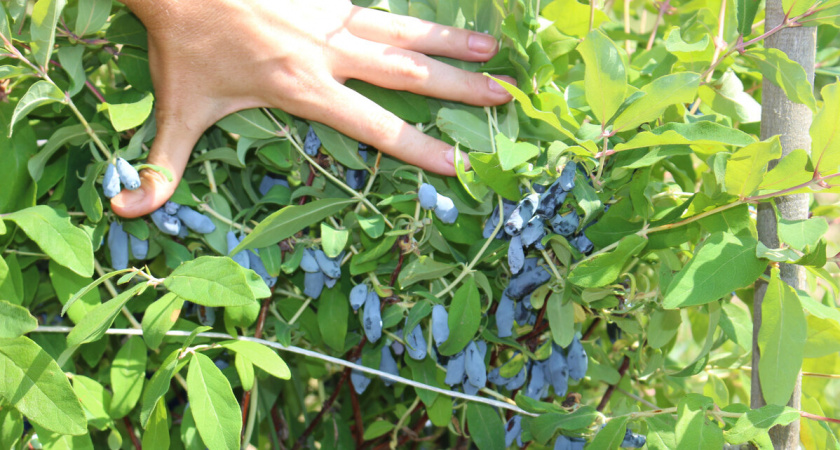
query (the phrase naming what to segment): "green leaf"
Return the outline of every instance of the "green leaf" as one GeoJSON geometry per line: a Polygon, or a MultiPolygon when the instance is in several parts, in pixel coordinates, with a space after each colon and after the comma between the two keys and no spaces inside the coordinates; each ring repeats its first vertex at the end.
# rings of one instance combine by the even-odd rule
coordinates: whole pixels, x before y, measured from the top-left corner
{"type": "Polygon", "coordinates": [[[515,86],[503,80],[485,74],[507,90],[520,105],[523,111],[528,117],[539,120],[546,123],[567,137],[572,140],[576,140],[573,133],[563,126],[559,118],[552,112],[548,112],[536,109],[529,97],[515,86]]]}
{"type": "Polygon", "coordinates": [[[751,349],[753,329],[751,315],[749,311],[744,308],[732,303],[725,302],[722,306],[722,313],[720,321],[720,328],[729,338],[743,349],[747,350],[751,349]]]}
{"type": "Polygon", "coordinates": [[[810,155],[803,149],[796,149],[786,155],[769,171],[764,176],[759,187],[760,193],[775,192],[804,184],[812,180],[814,175],[813,171],[808,168],[810,164],[810,155]]]}
{"type": "Polygon", "coordinates": [[[799,419],[800,415],[798,411],[792,408],[786,406],[772,405],[767,405],[757,409],[751,410],[739,418],[733,427],[725,432],[725,440],[731,444],[736,444],[745,443],[761,433],[765,433],[774,426],[779,425],[786,425],[794,421],[799,419]]]}
{"type": "Polygon", "coordinates": [[[0,383],[0,396],[10,403],[31,422],[56,433],[71,435],[87,434],[87,424],[84,411],[66,376],[54,359],[32,340],[22,336],[14,339],[0,339],[0,375],[3,379],[0,383]]]}
{"type": "Polygon", "coordinates": [[[719,145],[744,146],[754,143],[755,139],[743,131],[708,121],[701,121],[692,123],[670,123],[652,130],[639,133],[627,142],[615,145],[615,151],[620,151],[632,149],[669,145],[719,145]]]}
{"type": "Polygon", "coordinates": [[[154,408],[142,438],[142,448],[170,448],[170,436],[168,424],[168,414],[165,400],[161,397],[154,408]]]}
{"type": "Polygon", "coordinates": [[[682,398],[678,405],[678,419],[675,431],[678,450],[696,449],[698,450],[723,448],[723,433],[719,426],[706,418],[706,410],[714,405],[711,399],[698,394],[689,393],[682,398]]]}
{"type": "Polygon", "coordinates": [[[447,356],[453,355],[464,349],[475,336],[481,322],[481,314],[480,295],[474,280],[471,276],[457,290],[448,311],[448,324],[450,331],[449,337],[439,348],[440,354],[447,356]]]}
{"type": "Polygon", "coordinates": [[[173,293],[167,293],[147,307],[142,320],[143,338],[150,349],[154,349],[158,348],[164,337],[166,332],[170,330],[177,320],[180,315],[184,300],[173,293]]]}
{"type": "Polygon", "coordinates": [[[229,258],[225,257],[202,256],[191,261],[187,261],[174,270],[165,280],[164,284],[169,290],[185,300],[191,301],[200,305],[213,307],[228,306],[245,306],[256,301],[256,297],[249,285],[246,270],[229,258]]]}
{"type": "Polygon", "coordinates": [[[425,123],[431,121],[431,113],[427,99],[423,96],[406,91],[386,89],[375,85],[369,84],[358,80],[352,79],[346,81],[345,86],[358,92],[381,106],[407,122],[418,123],[425,123]]]}
{"type": "Polygon", "coordinates": [[[803,310],[796,292],[780,278],[778,269],[773,269],[761,308],[762,322],[757,339],[761,357],[759,363],[759,374],[762,393],[767,404],[786,405],[791,397],[803,360],[803,352],[807,337],[807,325],[803,310]]]}
{"type": "Polygon", "coordinates": [[[650,122],[658,118],[668,106],[681,103],[688,103],[694,101],[700,81],[700,75],[692,72],[683,72],[664,76],[656,79],[640,89],[645,95],[636,100],[620,113],[613,123],[613,131],[618,132],[636,128],[643,123],[650,122]]]}
{"type": "Polygon", "coordinates": [[[238,450],[242,424],[242,416],[235,396],[228,381],[216,365],[206,356],[201,353],[195,353],[189,367],[187,377],[188,397],[196,426],[205,445],[211,450],[221,449],[238,450]]]}
{"type": "Polygon", "coordinates": [[[241,355],[248,359],[253,365],[278,378],[283,379],[289,379],[291,374],[287,365],[273,349],[259,343],[245,340],[236,340],[234,341],[226,341],[220,344],[220,345],[241,355]]]}
{"type": "MultiPolygon", "coordinates": [[[[5,408],[0,411],[0,447],[12,449],[17,448],[16,443],[20,440],[23,435],[24,422],[23,418],[19,412],[12,408],[5,408]]],[[[0,14],[5,14],[2,10],[2,4],[0,4],[0,14]]]]}
{"type": "Polygon", "coordinates": [[[321,235],[321,242],[322,248],[327,257],[333,258],[337,257],[344,249],[347,244],[350,234],[349,230],[344,229],[336,230],[327,224],[322,222],[320,225],[321,235]]]}
{"type": "Polygon", "coordinates": [[[376,215],[368,217],[365,217],[358,214],[354,213],[359,224],[362,229],[367,235],[373,239],[379,238],[384,232],[385,226],[384,217],[381,215],[376,215]]]}
{"type": "MultiPolygon", "coordinates": [[[[101,298],[95,288],[105,281],[116,276],[130,271],[132,269],[127,269],[120,271],[114,271],[102,276],[95,281],[81,287],[65,302],[62,295],[60,300],[64,305],[61,311],[62,316],[69,311],[74,303],[81,298],[85,299],[89,298],[87,293],[94,292],[97,299],[101,299],[101,298]]],[[[81,282],[80,278],[75,280],[69,280],[76,285],[81,282]]],[[[51,270],[51,277],[55,279],[55,275],[52,272],[58,273],[58,270],[51,270]]],[[[96,302],[96,307],[101,300],[96,302]]],[[[70,278],[68,275],[63,278],[70,278]]]]}
{"type": "Polygon", "coordinates": [[[555,434],[557,430],[578,430],[588,428],[598,416],[597,411],[591,406],[586,405],[579,408],[571,413],[551,413],[543,414],[531,421],[530,428],[532,434],[536,440],[544,445],[555,434]]]}
{"type": "Polygon", "coordinates": [[[472,442],[481,450],[501,450],[505,448],[504,443],[504,424],[498,413],[494,409],[487,405],[476,403],[470,403],[467,407],[467,424],[472,442]]]}
{"type": "Polygon", "coordinates": [[[236,353],[234,360],[234,364],[243,390],[249,391],[254,388],[255,379],[254,366],[248,359],[241,354],[236,353]]]}
{"type": "Polygon", "coordinates": [[[813,93],[813,88],[802,66],[798,63],[789,59],[785,53],[776,48],[757,48],[746,51],[745,55],[753,60],[761,72],[764,79],[770,81],[783,90],[790,101],[807,106],[811,111],[816,112],[816,103],[813,93]]]}
{"type": "MultiPolygon", "coordinates": [[[[25,117],[32,111],[37,108],[44,105],[57,102],[65,103],[66,100],[65,95],[58,87],[51,83],[43,80],[34,83],[22,97],[16,106],[9,124],[9,131],[8,136],[11,137],[14,126],[17,121],[25,117]]],[[[39,4],[47,1],[49,0],[40,0],[39,4]]]]}
{"type": "Polygon", "coordinates": [[[437,113],[436,124],[440,130],[462,145],[477,151],[487,153],[491,152],[493,147],[490,134],[490,130],[486,121],[465,110],[445,108],[441,108],[437,113]]]}
{"type": "Polygon", "coordinates": [[[325,343],[333,349],[340,352],[344,350],[348,324],[349,306],[347,295],[337,287],[330,289],[325,289],[322,294],[319,300],[318,315],[318,323],[321,335],[325,343]]]}
{"type": "Polygon", "coordinates": [[[146,288],[146,283],[140,283],[124,291],[112,299],[96,307],[79,322],[67,336],[67,346],[72,347],[98,340],[103,336],[121,310],[127,303],[132,298],[142,290],[146,288]]]}
{"type": "Polygon", "coordinates": [[[288,206],[270,215],[260,222],[248,236],[230,253],[234,254],[244,250],[265,247],[275,244],[293,235],[303,229],[328,217],[336,214],[347,206],[358,201],[354,198],[348,199],[322,199],[313,201],[304,205],[288,206]]]}
{"type": "Polygon", "coordinates": [[[367,166],[358,153],[359,142],[354,140],[331,128],[316,122],[310,122],[316,134],[320,139],[327,152],[340,163],[351,169],[362,170],[366,170],[367,166]]]}
{"type": "Polygon", "coordinates": [[[730,69],[722,75],[720,79],[713,83],[701,86],[697,92],[701,102],[701,111],[707,112],[708,109],[729,117],[734,121],[746,123],[758,122],[761,118],[761,105],[748,93],[744,91],[743,81],[730,69]]]}
{"type": "Polygon", "coordinates": [[[782,148],[778,136],[774,136],[771,140],[754,143],[740,149],[731,155],[727,163],[725,175],[725,185],[728,193],[743,199],[753,194],[760,185],[767,170],[767,165],[770,161],[781,157],[782,148]]]}
{"type": "Polygon", "coordinates": [[[675,336],[681,323],[680,312],[675,310],[654,309],[651,313],[647,328],[647,336],[648,344],[651,348],[658,349],[663,347],[669,343],[675,336]]]}
{"type": "Polygon", "coordinates": [[[363,438],[366,441],[372,440],[384,435],[393,430],[394,424],[390,422],[383,420],[376,420],[365,427],[363,438]]]}
{"type": "Polygon", "coordinates": [[[760,2],[753,0],[736,0],[735,5],[735,12],[737,19],[738,26],[737,29],[740,34],[745,37],[750,35],[752,27],[755,17],[760,5],[760,2]]]}
{"type": "MultiPolygon", "coordinates": [[[[426,358],[420,361],[415,360],[412,358],[406,358],[405,362],[412,372],[412,379],[417,382],[435,387],[441,387],[437,380],[437,368],[435,362],[432,358],[426,358]]],[[[439,396],[437,393],[426,389],[415,387],[415,391],[425,405],[433,405],[439,396]]]]}
{"type": "Polygon", "coordinates": [[[74,31],[76,35],[81,37],[86,35],[95,33],[103,28],[106,23],[109,16],[112,4],[111,0],[79,0],[78,7],[78,13],[75,24],[74,31]]]}
{"type": "Polygon", "coordinates": [[[574,0],[557,0],[551,2],[542,9],[541,15],[546,18],[553,21],[553,26],[564,34],[568,36],[582,37],[590,31],[590,28],[595,29],[600,27],[602,23],[609,20],[606,14],[600,8],[591,9],[589,5],[582,4],[574,0]],[[594,14],[593,18],[593,22],[590,26],[589,19],[590,13],[594,14]]]}
{"type": "Polygon", "coordinates": [[[455,266],[447,263],[435,261],[434,259],[426,255],[423,255],[407,264],[400,272],[397,279],[400,286],[404,288],[419,281],[439,279],[445,276],[455,269],[455,266]]]}
{"type": "Polygon", "coordinates": [[[528,161],[540,153],[540,149],[531,143],[525,142],[516,142],[512,141],[499,132],[495,137],[497,151],[499,160],[502,170],[509,171],[528,161]]]}
{"type": "Polygon", "coordinates": [[[840,167],[840,81],[824,86],[821,90],[821,96],[823,100],[823,106],[815,116],[810,128],[811,144],[811,157],[814,167],[814,173],[826,175],[836,173],[840,167]]]}
{"type": "Polygon", "coordinates": [[[675,419],[668,415],[657,415],[646,419],[647,426],[649,431],[647,435],[647,445],[649,450],[670,450],[676,447],[675,433],[674,431],[676,423],[675,419]]]}
{"type": "Polygon", "coordinates": [[[501,196],[510,200],[518,200],[521,196],[519,189],[519,183],[518,179],[514,173],[502,169],[499,159],[499,154],[490,154],[475,152],[470,152],[469,157],[472,168],[477,175],[479,179],[501,196]]]}
{"type": "Polygon", "coordinates": [[[823,236],[828,230],[828,224],[824,217],[815,217],[810,219],[796,220],[790,220],[779,217],[778,224],[778,235],[780,240],[795,249],[802,251],[817,244],[823,236]]]}
{"type": "Polygon", "coordinates": [[[86,77],[83,58],[85,50],[85,46],[69,46],[58,48],[58,59],[61,66],[71,79],[71,84],[68,89],[68,94],[71,98],[83,89],[86,81],[86,77]]]}
{"type": "Polygon", "coordinates": [[[136,101],[125,103],[105,103],[102,107],[108,111],[109,117],[112,125],[116,131],[120,132],[137,127],[143,124],[150,115],[154,101],[154,97],[151,93],[147,92],[143,97],[136,101]]]}
{"type": "Polygon", "coordinates": [[[585,447],[592,450],[601,449],[611,449],[618,448],[623,441],[626,431],[626,424],[629,419],[629,416],[618,416],[609,421],[596,435],[594,439],[589,443],[585,447]]]}
{"type": "Polygon", "coordinates": [[[166,394],[169,389],[172,377],[184,367],[190,360],[190,353],[183,358],[178,359],[181,349],[175,349],[164,360],[146,385],[142,398],[140,419],[142,427],[146,427],[154,408],[158,401],[166,394]]]}
{"type": "Polygon", "coordinates": [[[66,4],[66,0],[38,0],[33,8],[31,17],[30,30],[32,42],[31,43],[31,49],[35,59],[39,66],[43,68],[47,68],[49,63],[55,41],[55,31],[62,12],[66,4]]]}
{"type": "MultiPolygon", "coordinates": [[[[83,125],[72,125],[60,128],[53,133],[38,153],[27,162],[29,173],[36,182],[40,180],[44,172],[44,168],[52,156],[67,143],[74,145],[81,145],[89,140],[90,138],[83,125]]],[[[90,124],[92,131],[101,138],[109,133],[101,124],[96,123],[90,124]]]]}
{"type": "MultiPolygon", "coordinates": [[[[38,322],[36,318],[31,315],[27,309],[17,305],[12,304],[5,300],[0,300],[0,338],[15,338],[35,330],[38,326],[38,322]]],[[[0,265],[5,265],[5,263],[0,263],[0,265]]]]}
{"type": "Polygon", "coordinates": [[[647,239],[636,234],[632,234],[622,238],[619,242],[617,248],[612,251],[591,256],[577,264],[568,275],[568,281],[579,286],[589,288],[604,287],[617,279],[628,260],[640,252],[647,245],[647,239]]]}
{"type": "Polygon", "coordinates": [[[78,435],[74,436],[52,432],[33,423],[33,429],[37,436],[38,440],[45,450],[94,450],[90,434],[78,435]]]}
{"type": "Polygon", "coordinates": [[[4,3],[0,3],[0,36],[4,37],[7,42],[12,42],[12,36],[8,16],[5,8],[3,4],[4,3]]]}
{"type": "Polygon", "coordinates": [[[584,77],[585,95],[593,114],[602,126],[610,120],[624,101],[627,89],[627,68],[619,50],[615,43],[599,29],[594,29],[586,37],[577,49],[584,61],[585,71],[584,77]]]}
{"type": "Polygon", "coordinates": [[[567,347],[572,341],[575,333],[574,322],[574,303],[568,296],[570,291],[565,289],[560,292],[553,292],[547,300],[546,311],[553,340],[558,345],[562,347],[567,347]]]}
{"type": "Polygon", "coordinates": [[[86,413],[89,425],[101,430],[105,429],[113,424],[108,414],[108,410],[112,401],[112,395],[98,381],[78,374],[73,376],[73,388],[83,407],[86,413]]]}
{"type": "Polygon", "coordinates": [[[146,347],[142,338],[138,336],[133,336],[118,350],[110,370],[110,377],[113,396],[110,407],[110,417],[117,419],[124,417],[134,408],[140,398],[145,379],[147,358],[146,347]]]}
{"type": "Polygon", "coordinates": [[[735,290],[752,284],[765,269],[767,262],[756,257],[755,252],[757,240],[748,236],[739,236],[724,232],[717,232],[710,235],[696,251],[695,255],[681,271],[676,274],[666,291],[663,306],[668,309],[708,303],[719,299],[735,290]]]}
{"type": "Polygon", "coordinates": [[[49,256],[57,263],[68,268],[82,276],[89,277],[93,274],[93,248],[89,237],[84,231],[73,225],[68,217],[59,216],[57,211],[45,205],[38,205],[6,215],[2,219],[14,222],[49,256]]]}
{"type": "Polygon", "coordinates": [[[280,136],[273,122],[259,109],[246,109],[248,110],[239,111],[225,117],[216,123],[217,126],[230,133],[236,134],[246,138],[255,139],[268,139],[280,136]]]}

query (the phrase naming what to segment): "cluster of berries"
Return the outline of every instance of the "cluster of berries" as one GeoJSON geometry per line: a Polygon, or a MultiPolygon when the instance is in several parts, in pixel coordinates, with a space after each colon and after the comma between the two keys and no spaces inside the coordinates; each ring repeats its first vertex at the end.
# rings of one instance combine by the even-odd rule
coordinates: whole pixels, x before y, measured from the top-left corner
{"type": "Polygon", "coordinates": [[[320,249],[313,249],[305,248],[300,264],[300,268],[305,272],[304,283],[304,294],[315,299],[319,298],[324,287],[331,288],[334,286],[341,275],[341,268],[340,264],[345,252],[343,252],[335,257],[329,257],[320,249]]]}
{"type": "Polygon", "coordinates": [[[434,210],[435,214],[441,222],[448,224],[454,223],[458,216],[458,211],[451,198],[439,194],[433,186],[423,182],[418,191],[418,200],[422,208],[426,210],[434,210]]]}
{"type": "Polygon", "coordinates": [[[103,179],[103,193],[108,198],[112,198],[119,194],[123,185],[126,189],[135,190],[139,188],[141,184],[137,170],[121,157],[117,157],[114,163],[108,164],[103,179]]]}
{"type": "Polygon", "coordinates": [[[237,264],[246,269],[250,269],[257,273],[263,280],[270,289],[276,284],[277,278],[269,274],[260,256],[259,255],[259,249],[247,250],[243,252],[238,252],[234,254],[229,253],[239,245],[241,239],[232,231],[228,231],[226,235],[226,241],[228,254],[237,264]]]}

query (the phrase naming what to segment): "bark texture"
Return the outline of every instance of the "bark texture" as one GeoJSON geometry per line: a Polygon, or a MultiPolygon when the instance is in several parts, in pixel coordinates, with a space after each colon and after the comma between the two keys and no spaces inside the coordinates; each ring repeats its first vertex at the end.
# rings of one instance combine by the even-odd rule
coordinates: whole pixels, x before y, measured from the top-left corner
{"type": "MultiPolygon", "coordinates": [[[[784,156],[796,149],[810,150],[809,129],[813,119],[812,112],[804,105],[791,102],[780,88],[766,80],[762,87],[762,106],[761,139],[766,139],[779,134],[784,156]]],[[[779,49],[804,68],[813,87],[816,39],[816,27],[784,28],[766,40],[765,47],[779,49]]],[[[760,357],[757,340],[762,321],[761,309],[767,284],[760,281],[756,287],[754,301],[751,408],[758,408],[766,404],[761,391],[759,367],[760,357]]],[[[775,213],[771,204],[760,204],[758,210],[757,223],[759,238],[763,244],[771,248],[779,248],[775,213]]],[[[807,219],[810,199],[810,194],[800,194],[779,198],[775,203],[781,217],[787,219],[807,219]]],[[[777,426],[769,431],[775,449],[798,449],[800,425],[798,420],[787,426],[777,426]]],[[[782,264],[780,268],[781,279],[796,289],[805,287],[805,272],[802,266],[782,264]]],[[[769,30],[783,21],[782,0],[767,0],[765,29],[769,30]]],[[[800,410],[801,374],[788,405],[800,410]]]]}

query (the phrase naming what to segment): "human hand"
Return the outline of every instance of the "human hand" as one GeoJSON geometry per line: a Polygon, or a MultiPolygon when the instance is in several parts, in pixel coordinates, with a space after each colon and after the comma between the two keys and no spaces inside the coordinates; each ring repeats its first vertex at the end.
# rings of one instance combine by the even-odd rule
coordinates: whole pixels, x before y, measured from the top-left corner
{"type": "Polygon", "coordinates": [[[483,75],[458,69],[424,55],[433,54],[468,61],[487,61],[497,52],[497,43],[492,36],[355,6],[343,0],[191,0],[170,1],[122,0],[147,25],[150,64],[156,97],[157,134],[147,162],[170,170],[175,180],[169,181],[159,171],[143,170],[141,188],[134,191],[125,190],[111,200],[113,212],[126,218],[145,215],[160,207],[174,193],[194,146],[203,132],[222,117],[240,110],[259,107],[278,108],[300,117],[325,124],[397,158],[438,174],[455,175],[453,147],[426,135],[358,93],[342,85],[348,79],[358,79],[390,89],[405,90],[432,97],[484,106],[503,104],[511,98],[505,90],[483,75]]]}

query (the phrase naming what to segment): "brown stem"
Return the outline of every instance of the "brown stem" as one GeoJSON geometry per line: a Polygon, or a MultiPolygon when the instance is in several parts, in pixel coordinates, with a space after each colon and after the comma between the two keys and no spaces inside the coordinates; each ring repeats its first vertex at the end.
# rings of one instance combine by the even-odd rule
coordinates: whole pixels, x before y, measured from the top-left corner
{"type": "Polygon", "coordinates": [[[840,419],[836,419],[817,415],[802,411],[800,411],[801,417],[807,418],[812,420],[829,422],[831,423],[840,424],[840,419]]]}
{"type": "Polygon", "coordinates": [[[646,50],[651,50],[655,39],[659,24],[661,22],[666,10],[669,8],[670,0],[665,0],[660,6],[659,12],[657,17],[654,23],[653,29],[649,38],[646,48],[646,50]]]}
{"type": "MultiPolygon", "coordinates": [[[[308,437],[314,430],[324,415],[331,407],[337,398],[343,386],[347,380],[350,374],[350,369],[346,368],[343,372],[341,378],[329,399],[324,403],[321,409],[295,443],[292,449],[297,450],[303,447],[308,437]]],[[[350,389],[352,395],[354,389],[350,389]]]]}
{"type": "MultiPolygon", "coordinates": [[[[267,310],[273,295],[274,287],[271,288],[272,295],[268,297],[264,300],[259,314],[254,336],[254,337],[261,340],[267,314],[267,310]]],[[[243,423],[247,423],[248,409],[251,397],[251,390],[244,391],[242,403],[242,417],[243,423]]],[[[243,426],[242,434],[244,435],[245,430],[243,426]]]]}
{"type": "Polygon", "coordinates": [[[600,322],[602,318],[596,316],[587,329],[583,334],[581,338],[581,342],[582,341],[588,340],[590,336],[594,333],[595,329],[600,322]]]}
{"type": "Polygon", "coordinates": [[[354,435],[356,442],[357,448],[362,446],[364,440],[363,435],[364,431],[364,427],[362,419],[362,415],[359,401],[355,390],[351,388],[350,390],[351,402],[353,410],[353,414],[355,423],[355,430],[354,435]]]}
{"type": "Polygon", "coordinates": [[[128,416],[123,418],[124,424],[131,439],[133,445],[136,450],[141,450],[142,446],[140,441],[134,432],[133,426],[132,426],[128,416]]]}
{"type": "Polygon", "coordinates": [[[605,392],[596,410],[602,413],[605,408],[616,388],[621,379],[626,372],[629,367],[630,361],[629,356],[624,356],[623,361],[618,371],[620,376],[619,378],[619,382],[613,385],[610,385],[605,392]]]}
{"type": "MultiPolygon", "coordinates": [[[[310,171],[306,182],[306,186],[311,186],[314,181],[315,175],[315,171],[316,173],[315,168],[310,166],[310,171]]],[[[307,196],[302,196],[299,200],[299,205],[303,205],[305,204],[307,200],[307,196]]]]}

